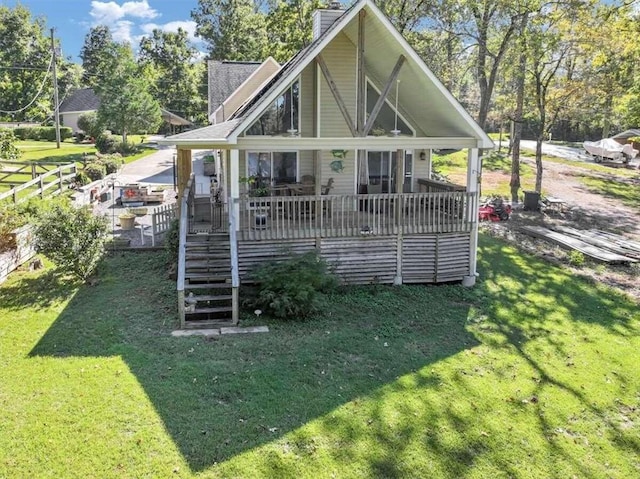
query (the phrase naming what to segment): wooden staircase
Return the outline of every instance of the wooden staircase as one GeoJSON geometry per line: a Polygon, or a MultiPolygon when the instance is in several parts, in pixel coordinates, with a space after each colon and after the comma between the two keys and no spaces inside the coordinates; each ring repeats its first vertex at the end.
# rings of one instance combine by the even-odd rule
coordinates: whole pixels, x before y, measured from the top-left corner
{"type": "Polygon", "coordinates": [[[230,241],[228,233],[191,233],[186,236],[185,251],[185,281],[184,286],[185,316],[184,329],[212,328],[232,326],[238,322],[234,318],[234,301],[237,302],[237,291],[233,290],[231,282],[231,264],[230,241]]]}

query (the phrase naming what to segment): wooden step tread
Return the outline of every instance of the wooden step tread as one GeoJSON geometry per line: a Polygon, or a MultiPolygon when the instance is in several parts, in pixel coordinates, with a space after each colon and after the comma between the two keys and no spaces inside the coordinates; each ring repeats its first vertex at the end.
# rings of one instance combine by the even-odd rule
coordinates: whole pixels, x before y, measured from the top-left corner
{"type": "Polygon", "coordinates": [[[210,253],[204,253],[196,252],[198,253],[186,252],[186,260],[203,259],[230,259],[230,255],[225,253],[218,253],[214,252],[210,253]]]}
{"type": "Polygon", "coordinates": [[[191,297],[198,301],[223,301],[232,300],[232,295],[195,295],[191,297]]]}
{"type": "Polygon", "coordinates": [[[214,313],[220,313],[229,312],[233,311],[231,306],[227,307],[221,306],[223,307],[215,307],[197,308],[193,311],[185,311],[186,316],[187,315],[199,314],[214,313]]]}
{"type": "Polygon", "coordinates": [[[201,272],[195,272],[191,273],[186,271],[185,278],[186,280],[195,279],[203,280],[204,279],[211,281],[226,281],[231,279],[229,274],[224,276],[218,275],[212,275],[211,273],[201,272]]]}
{"type": "Polygon", "coordinates": [[[225,327],[234,326],[235,324],[231,318],[220,318],[222,319],[210,320],[186,320],[183,329],[204,329],[225,327]]]}
{"type": "Polygon", "coordinates": [[[187,290],[196,289],[228,289],[232,287],[231,282],[220,282],[216,283],[202,283],[190,284],[186,283],[184,287],[186,291],[187,290]]]}

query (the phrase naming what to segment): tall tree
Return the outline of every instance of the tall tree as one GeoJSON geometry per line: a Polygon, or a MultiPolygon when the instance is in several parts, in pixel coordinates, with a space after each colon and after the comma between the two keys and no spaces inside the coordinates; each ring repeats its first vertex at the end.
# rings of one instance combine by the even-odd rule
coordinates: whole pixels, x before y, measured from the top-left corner
{"type": "Polygon", "coordinates": [[[322,0],[274,0],[266,17],[267,44],[265,54],[275,58],[278,62],[283,63],[290,59],[296,52],[309,44],[312,39],[313,12],[318,9],[324,7],[322,0]]]}
{"type": "Polygon", "coordinates": [[[116,44],[113,50],[115,54],[109,67],[109,73],[107,77],[103,78],[97,90],[100,100],[100,106],[98,110],[98,117],[101,123],[107,127],[122,135],[123,142],[127,143],[127,134],[132,133],[140,133],[155,132],[161,121],[161,113],[159,104],[149,92],[149,82],[142,74],[133,57],[133,52],[128,44],[116,44]]]}
{"type": "Polygon", "coordinates": [[[45,20],[41,18],[32,18],[30,11],[23,5],[19,4],[12,8],[0,5],[0,75],[0,118],[19,121],[30,120],[42,121],[52,109],[51,59],[52,55],[49,36],[45,29],[45,20]]]}
{"type": "Polygon", "coordinates": [[[140,43],[139,56],[139,64],[146,70],[152,81],[151,93],[162,107],[188,118],[193,117],[205,109],[204,98],[200,96],[198,91],[199,75],[198,65],[196,61],[198,52],[189,42],[187,32],[181,28],[176,32],[165,32],[155,28],[150,36],[142,39],[140,43]]]}
{"type": "Polygon", "coordinates": [[[80,57],[83,61],[82,66],[84,70],[83,77],[83,83],[90,87],[97,87],[108,74],[115,54],[116,43],[114,41],[109,27],[104,25],[93,27],[85,37],[83,46],[80,53],[80,57]]]}
{"type": "Polygon", "coordinates": [[[267,38],[265,24],[265,15],[259,11],[255,2],[251,0],[198,0],[198,6],[191,12],[191,16],[197,24],[196,34],[209,44],[209,58],[216,60],[247,61],[264,59],[267,38]]]}

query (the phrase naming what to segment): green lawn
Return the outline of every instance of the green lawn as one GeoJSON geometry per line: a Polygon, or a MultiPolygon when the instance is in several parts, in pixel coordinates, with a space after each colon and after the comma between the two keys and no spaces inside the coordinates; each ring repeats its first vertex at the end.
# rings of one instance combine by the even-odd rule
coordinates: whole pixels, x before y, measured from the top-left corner
{"type": "Polygon", "coordinates": [[[173,338],[168,335],[176,323],[174,284],[166,278],[162,261],[152,253],[127,253],[108,259],[101,267],[97,286],[79,286],[63,282],[51,268],[44,272],[13,274],[0,291],[0,478],[250,477],[285,478],[363,477],[488,478],[628,478],[640,476],[640,377],[637,369],[640,340],[639,306],[613,291],[589,283],[560,268],[522,254],[494,239],[481,236],[480,282],[473,290],[455,286],[356,287],[328,298],[322,317],[298,324],[259,319],[271,329],[269,334],[199,338],[173,338]]]}

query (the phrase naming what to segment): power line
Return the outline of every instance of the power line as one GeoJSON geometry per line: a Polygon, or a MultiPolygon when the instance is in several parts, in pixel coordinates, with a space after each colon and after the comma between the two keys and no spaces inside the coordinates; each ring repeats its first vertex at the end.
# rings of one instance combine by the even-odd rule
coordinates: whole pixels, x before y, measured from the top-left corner
{"type": "Polygon", "coordinates": [[[51,70],[53,64],[53,60],[54,56],[52,54],[48,69],[38,91],[34,97],[26,106],[21,108],[17,110],[9,111],[4,110],[0,110],[0,113],[11,114],[19,113],[29,108],[38,98],[41,94],[44,88],[47,79],[51,70]]]}

